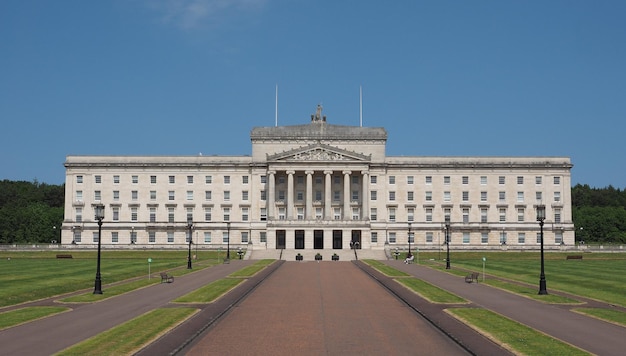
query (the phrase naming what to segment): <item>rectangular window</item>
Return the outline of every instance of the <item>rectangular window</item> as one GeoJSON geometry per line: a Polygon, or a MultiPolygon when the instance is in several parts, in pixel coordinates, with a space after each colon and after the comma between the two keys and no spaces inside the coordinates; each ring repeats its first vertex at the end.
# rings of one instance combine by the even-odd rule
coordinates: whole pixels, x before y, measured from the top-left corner
{"type": "Polygon", "coordinates": [[[138,184],[138,177],[137,175],[133,175],[131,178],[132,185],[133,184],[138,184]]]}
{"type": "Polygon", "coordinates": [[[425,211],[425,221],[428,222],[432,222],[433,216],[433,209],[431,208],[426,208],[425,211]]]}
{"type": "Polygon", "coordinates": [[[249,184],[249,176],[245,175],[243,176],[242,177],[242,184],[249,184]]]}
{"type": "Polygon", "coordinates": [[[260,211],[260,220],[263,221],[267,221],[267,208],[261,208],[260,211]]]}
{"type": "Polygon", "coordinates": [[[517,192],[517,202],[524,202],[524,192],[517,192]]]}
{"type": "Polygon", "coordinates": [[[469,191],[463,191],[462,194],[462,201],[467,202],[469,201],[469,191]]]}
{"type": "Polygon", "coordinates": [[[506,202],[506,192],[504,191],[500,191],[499,194],[499,202],[502,203],[506,202]]]}
{"type": "Polygon", "coordinates": [[[525,215],[525,209],[523,208],[518,208],[517,211],[518,218],[517,220],[518,222],[522,222],[526,219],[524,217],[525,215]]]}
{"type": "Polygon", "coordinates": [[[260,242],[262,243],[266,243],[267,241],[267,233],[265,232],[260,232],[260,242]]]}
{"type": "Polygon", "coordinates": [[[503,230],[500,234],[500,244],[502,245],[506,245],[507,241],[507,233],[504,231],[503,230]]]}
{"type": "Polygon", "coordinates": [[[157,182],[157,177],[156,175],[152,175],[151,177],[150,175],[150,183],[152,184],[156,184],[157,182]]]}
{"type": "Polygon", "coordinates": [[[408,192],[407,193],[407,201],[414,201],[414,192],[410,191],[408,192]]]}
{"type": "Polygon", "coordinates": [[[432,191],[426,191],[425,194],[425,201],[432,201],[432,191]]]}
{"type": "Polygon", "coordinates": [[[318,219],[322,219],[323,215],[323,209],[320,207],[316,207],[315,210],[315,218],[318,219]]]}
{"type": "Polygon", "coordinates": [[[156,222],[156,208],[154,207],[150,207],[149,210],[149,219],[152,223],[156,222]]]}
{"type": "Polygon", "coordinates": [[[207,175],[206,177],[205,175],[205,184],[211,184],[212,182],[212,177],[211,175],[207,175]]]}
{"type": "Polygon", "coordinates": [[[334,220],[341,220],[341,208],[334,208],[333,211],[334,211],[333,216],[334,214],[334,220]]]}
{"type": "Polygon", "coordinates": [[[119,191],[115,190],[117,191],[113,191],[113,200],[115,201],[119,201],[120,194],[119,196],[119,191]]]}
{"type": "Polygon", "coordinates": [[[394,191],[390,191],[389,194],[389,201],[395,201],[396,196],[396,192],[394,191]]]}
{"type": "Polygon", "coordinates": [[[407,184],[414,184],[414,176],[408,176],[407,179],[407,184]]]}
{"type": "Polygon", "coordinates": [[[260,193],[260,200],[262,201],[266,201],[267,199],[267,192],[265,190],[261,190],[260,193]]]}
{"type": "Polygon", "coordinates": [[[487,176],[481,176],[480,179],[480,184],[483,185],[487,185],[487,176]]]}
{"type": "Polygon", "coordinates": [[[168,199],[171,201],[175,200],[175,191],[168,191],[168,199]]]}
{"type": "Polygon", "coordinates": [[[149,242],[150,243],[155,243],[156,241],[156,232],[151,231],[151,232],[148,233],[149,239],[148,238],[149,242]]]}
{"type": "Polygon", "coordinates": [[[248,201],[249,199],[249,192],[247,191],[242,191],[242,201],[248,201]]]}
{"type": "Polygon", "coordinates": [[[115,184],[119,184],[120,182],[120,176],[118,175],[114,175],[113,178],[113,183],[115,184]]]}
{"type": "Polygon", "coordinates": [[[97,243],[99,240],[99,236],[98,232],[93,232],[92,237],[94,243],[97,243]]]}
{"type": "Polygon", "coordinates": [[[444,202],[450,202],[451,200],[451,192],[449,191],[444,191],[443,198],[444,198],[444,202]]]}
{"type": "Polygon", "coordinates": [[[425,179],[425,184],[429,185],[432,184],[432,176],[426,176],[425,179]]]}
{"type": "Polygon", "coordinates": [[[487,223],[488,215],[488,209],[486,208],[480,208],[481,222],[482,223],[487,223]]]}
{"type": "Polygon", "coordinates": [[[359,192],[358,190],[354,190],[353,192],[352,190],[352,196],[351,200],[354,201],[358,201],[359,199],[359,192]]]}
{"type": "Polygon", "coordinates": [[[136,222],[138,219],[138,208],[134,207],[132,207],[131,210],[131,221],[136,222]]]}
{"type": "Polygon", "coordinates": [[[370,198],[372,201],[376,201],[377,199],[377,192],[376,190],[372,190],[371,192],[370,190],[370,196],[371,196],[370,198]]]}
{"type": "Polygon", "coordinates": [[[248,243],[248,232],[241,232],[241,242],[244,243],[248,243]]]}
{"type": "Polygon", "coordinates": [[[76,201],[81,202],[83,201],[83,192],[81,191],[76,191],[76,201]]]}
{"type": "Polygon", "coordinates": [[[541,202],[542,200],[542,192],[536,192],[536,200],[537,202],[541,202]]]}
{"type": "Polygon", "coordinates": [[[555,176],[553,179],[554,185],[559,185],[560,183],[560,178],[559,176],[555,176]]]}
{"type": "Polygon", "coordinates": [[[470,242],[470,233],[468,232],[463,232],[462,239],[463,239],[462,242],[464,244],[469,244],[470,242]]]}
{"type": "Polygon", "coordinates": [[[174,232],[172,231],[168,231],[167,234],[167,243],[174,243],[174,232]]]}
{"type": "Polygon", "coordinates": [[[247,207],[242,207],[241,211],[242,217],[242,221],[248,221],[249,219],[249,208],[247,207]]]}
{"type": "Polygon", "coordinates": [[[464,185],[468,185],[469,183],[469,177],[467,176],[462,176],[462,184],[464,185]]]}
{"type": "Polygon", "coordinates": [[[206,244],[210,244],[211,242],[211,232],[204,232],[204,243],[206,244]]]}
{"type": "Polygon", "coordinates": [[[75,211],[76,222],[82,222],[82,212],[83,212],[82,208],[78,207],[77,207],[75,211]]]}
{"type": "Polygon", "coordinates": [[[394,232],[389,232],[389,243],[395,244],[396,242],[396,233],[394,232]]]}
{"type": "Polygon", "coordinates": [[[359,176],[352,176],[352,184],[359,184],[359,176]]]}
{"type": "Polygon", "coordinates": [[[412,222],[414,221],[415,213],[415,209],[413,208],[407,208],[407,221],[412,222]]]}
{"type": "Polygon", "coordinates": [[[467,224],[468,222],[469,224],[469,208],[463,208],[462,211],[462,215],[463,223],[467,224]]]}
{"type": "Polygon", "coordinates": [[[101,200],[101,191],[97,190],[95,191],[94,192],[94,200],[99,201],[101,200]]]}
{"type": "Polygon", "coordinates": [[[536,176],[535,179],[535,184],[537,185],[541,185],[542,183],[542,177],[540,176],[536,176]]]}
{"type": "Polygon", "coordinates": [[[113,219],[111,220],[115,221],[119,221],[119,207],[112,207],[113,219]]]}
{"type": "Polygon", "coordinates": [[[562,231],[556,231],[555,234],[555,244],[563,244],[563,235],[562,231]]]}
{"type": "Polygon", "coordinates": [[[360,212],[358,207],[353,207],[352,210],[352,220],[359,220],[360,218],[360,212]]]}
{"type": "Polygon", "coordinates": [[[445,176],[443,177],[444,183],[445,185],[449,185],[451,182],[451,177],[449,176],[445,176]]]}
{"type": "Polygon", "coordinates": [[[370,242],[374,244],[378,242],[378,233],[376,232],[371,232],[370,237],[370,242]]]}
{"type": "Polygon", "coordinates": [[[299,201],[300,202],[304,200],[304,192],[299,190],[300,191],[296,191],[296,201],[299,201]]]}
{"type": "Polygon", "coordinates": [[[157,192],[153,190],[149,192],[150,197],[148,198],[152,201],[155,201],[157,198],[157,192]]]}
{"type": "Polygon", "coordinates": [[[520,185],[524,184],[524,177],[522,176],[517,176],[517,184],[520,185]]]}
{"type": "Polygon", "coordinates": [[[193,184],[194,180],[194,177],[190,175],[188,176],[187,177],[187,183],[189,184],[193,184]]]}
{"type": "Polygon", "coordinates": [[[554,221],[556,224],[560,224],[561,222],[561,210],[560,208],[556,208],[555,210],[554,208],[554,221]]]}
{"type": "Polygon", "coordinates": [[[286,216],[286,211],[284,207],[279,207],[278,212],[278,216],[279,220],[285,220],[286,216]]]}
{"type": "Polygon", "coordinates": [[[205,221],[209,222],[212,221],[212,208],[210,207],[205,207],[204,209],[205,221]]]}
{"type": "Polygon", "coordinates": [[[334,193],[333,198],[334,201],[340,201],[340,199],[341,195],[339,190],[337,190],[332,193],[334,193]]]}
{"type": "Polygon", "coordinates": [[[499,211],[499,221],[502,222],[506,222],[506,208],[500,208],[499,211]]]}
{"type": "Polygon", "coordinates": [[[230,191],[224,191],[224,193],[223,200],[226,201],[230,201],[230,191]]]}
{"type": "Polygon", "coordinates": [[[554,202],[560,202],[561,200],[561,196],[560,192],[554,192],[554,202]]]}
{"type": "Polygon", "coordinates": [[[395,176],[389,176],[389,184],[395,184],[395,176]]]}
{"type": "Polygon", "coordinates": [[[230,215],[231,211],[230,207],[224,207],[223,210],[223,220],[226,221],[230,221],[230,215]]]}
{"type": "Polygon", "coordinates": [[[377,219],[377,208],[371,208],[370,211],[370,220],[372,221],[376,221],[377,219]]]}
{"type": "Polygon", "coordinates": [[[373,175],[370,178],[370,183],[372,184],[376,184],[377,182],[377,176],[373,175]]]}
{"type": "Polygon", "coordinates": [[[500,185],[504,185],[505,183],[505,176],[499,176],[499,183],[500,185]]]}
{"type": "Polygon", "coordinates": [[[83,176],[81,175],[77,175],[76,178],[76,183],[81,184],[83,183],[83,176]]]}
{"type": "Polygon", "coordinates": [[[266,175],[262,175],[261,174],[260,179],[261,184],[266,184],[267,182],[267,177],[266,175]]]}
{"type": "Polygon", "coordinates": [[[427,243],[433,243],[433,232],[426,232],[425,237],[426,244],[427,243]]]}
{"type": "Polygon", "coordinates": [[[96,184],[100,184],[102,183],[102,179],[101,175],[96,175],[95,178],[95,182],[96,184]]]}
{"type": "Polygon", "coordinates": [[[487,244],[488,242],[488,233],[486,232],[482,232],[481,235],[481,244],[487,244]]]}
{"type": "Polygon", "coordinates": [[[518,244],[524,244],[525,242],[525,233],[521,232],[519,233],[518,234],[518,244]]]}
{"type": "Polygon", "coordinates": [[[482,202],[486,202],[487,200],[488,194],[487,196],[487,191],[481,191],[480,194],[480,201],[482,202]]]}
{"type": "Polygon", "coordinates": [[[229,175],[227,175],[223,177],[224,181],[224,184],[230,184],[231,178],[229,175]]]}
{"type": "Polygon", "coordinates": [[[392,208],[394,207],[390,208],[389,209],[389,221],[393,222],[396,221],[396,208],[392,208]]]}
{"type": "Polygon", "coordinates": [[[193,191],[188,191],[186,192],[187,200],[188,201],[193,201],[194,197],[193,196],[193,191]]]}
{"type": "Polygon", "coordinates": [[[212,200],[212,191],[205,191],[205,200],[208,201],[212,200]]]}
{"type": "Polygon", "coordinates": [[[175,182],[175,176],[171,175],[168,177],[169,181],[170,184],[174,184],[175,182]]]}
{"type": "Polygon", "coordinates": [[[322,191],[320,190],[316,190],[315,193],[315,201],[321,201],[322,199],[322,191]]]}
{"type": "Polygon", "coordinates": [[[173,207],[168,207],[168,222],[171,223],[175,222],[175,211],[173,207]]]}
{"type": "Polygon", "coordinates": [[[134,190],[132,191],[131,192],[131,200],[135,201],[138,200],[138,191],[134,190]]]}

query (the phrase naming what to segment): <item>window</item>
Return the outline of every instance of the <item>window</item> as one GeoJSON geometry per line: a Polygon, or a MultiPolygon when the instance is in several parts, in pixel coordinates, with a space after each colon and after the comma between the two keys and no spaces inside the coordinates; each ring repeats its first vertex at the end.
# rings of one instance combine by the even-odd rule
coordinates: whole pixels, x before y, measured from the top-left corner
{"type": "Polygon", "coordinates": [[[499,176],[499,183],[500,185],[504,185],[505,183],[505,176],[499,176]]]}
{"type": "Polygon", "coordinates": [[[480,194],[480,201],[482,202],[486,202],[487,200],[488,194],[487,196],[487,191],[481,191],[480,194]]]}
{"type": "Polygon", "coordinates": [[[337,208],[339,207],[335,208],[334,207],[333,212],[334,220],[341,220],[341,208],[337,208]]]}
{"type": "Polygon", "coordinates": [[[316,190],[315,193],[315,201],[321,201],[323,196],[321,190],[316,190]]]}
{"type": "Polygon", "coordinates": [[[99,240],[99,233],[97,232],[93,232],[92,239],[94,243],[97,243],[99,240]]]}
{"type": "Polygon", "coordinates": [[[560,208],[556,208],[555,210],[554,208],[554,221],[556,224],[560,224],[561,222],[561,210],[560,208]]]}
{"type": "Polygon", "coordinates": [[[115,201],[119,201],[119,191],[113,191],[113,200],[115,201]]]}
{"type": "Polygon", "coordinates": [[[443,179],[445,185],[449,185],[451,182],[451,177],[449,176],[444,176],[443,179]]]}
{"type": "Polygon", "coordinates": [[[462,243],[465,244],[469,244],[470,242],[470,233],[468,232],[463,232],[462,239],[462,243]]]}
{"type": "Polygon", "coordinates": [[[115,221],[119,221],[119,207],[112,207],[113,219],[111,220],[115,221]]]}
{"type": "Polygon", "coordinates": [[[389,176],[389,184],[395,184],[395,176],[389,176]]]}
{"type": "Polygon", "coordinates": [[[262,243],[266,243],[267,241],[267,236],[266,232],[260,232],[260,242],[262,243]]]}
{"type": "Polygon", "coordinates": [[[340,201],[340,199],[341,195],[339,190],[335,190],[337,191],[334,191],[333,200],[336,201],[340,201]]]}
{"type": "Polygon", "coordinates": [[[152,184],[156,184],[157,182],[157,176],[153,175],[151,176],[150,177],[150,183],[152,184]]]}
{"type": "Polygon", "coordinates": [[[536,176],[535,179],[535,184],[537,185],[541,185],[542,183],[542,177],[540,176],[536,176]]]}
{"type": "Polygon", "coordinates": [[[360,212],[358,207],[353,207],[352,210],[352,220],[359,220],[360,218],[360,212]]]}
{"type": "Polygon", "coordinates": [[[296,201],[303,201],[304,199],[304,192],[300,190],[298,191],[296,191],[296,201]]]}
{"type": "Polygon", "coordinates": [[[155,201],[157,198],[157,192],[153,190],[149,192],[149,198],[151,201],[155,201]]]}
{"type": "Polygon", "coordinates": [[[524,177],[522,176],[517,176],[517,184],[520,185],[524,184],[524,177]]]}
{"type": "Polygon", "coordinates": [[[262,201],[266,201],[267,199],[267,192],[265,190],[261,190],[260,193],[260,200],[262,201]]]}
{"type": "Polygon", "coordinates": [[[414,201],[414,192],[410,191],[408,192],[407,193],[407,201],[414,201]]]}
{"type": "Polygon", "coordinates": [[[536,243],[539,244],[541,243],[541,234],[542,233],[538,232],[536,234],[536,243]]]}
{"type": "Polygon", "coordinates": [[[523,208],[518,208],[517,211],[517,221],[520,222],[524,222],[525,218],[525,209],[523,208]]]}
{"type": "Polygon", "coordinates": [[[77,222],[82,222],[82,212],[83,212],[82,208],[78,207],[77,207],[75,211],[76,221],[77,222]]]}
{"type": "Polygon", "coordinates": [[[358,190],[354,190],[353,192],[352,190],[352,196],[351,200],[354,201],[358,201],[359,199],[359,192],[358,190]]]}
{"type": "Polygon", "coordinates": [[[378,241],[378,233],[376,232],[371,232],[370,239],[371,243],[377,243],[378,241]]]}
{"type": "Polygon", "coordinates": [[[372,190],[371,192],[370,190],[370,195],[371,195],[370,199],[373,201],[376,201],[377,199],[377,192],[376,190],[372,190]]]}
{"type": "Polygon", "coordinates": [[[278,216],[279,220],[285,220],[286,216],[286,211],[284,207],[279,207],[278,212],[278,216]]]}
{"type": "Polygon", "coordinates": [[[487,244],[488,242],[488,233],[486,232],[482,232],[481,235],[481,243],[483,244],[487,244]]]}
{"type": "Polygon", "coordinates": [[[211,242],[211,232],[204,232],[204,243],[206,244],[210,244],[211,242]]]}
{"type": "Polygon", "coordinates": [[[131,200],[135,201],[138,200],[138,192],[137,190],[133,190],[132,192],[131,190],[131,200]]]}
{"type": "Polygon", "coordinates": [[[186,221],[192,221],[193,223],[193,208],[190,208],[190,207],[186,209],[186,221]]]}
{"type": "Polygon", "coordinates": [[[320,207],[316,207],[315,210],[315,218],[318,219],[322,219],[323,215],[323,209],[320,207]]]}
{"type": "Polygon", "coordinates": [[[226,201],[230,201],[230,191],[224,191],[224,193],[223,200],[226,201]]]}
{"type": "Polygon", "coordinates": [[[242,191],[242,200],[244,201],[248,201],[249,197],[249,192],[247,191],[242,191]]]}
{"type": "Polygon", "coordinates": [[[556,231],[555,234],[555,244],[563,244],[563,233],[560,231],[556,231]]]}
{"type": "Polygon", "coordinates": [[[169,179],[169,183],[172,184],[176,183],[175,182],[175,176],[171,175],[170,175],[168,179],[169,179]]]}
{"type": "Polygon", "coordinates": [[[245,175],[243,176],[242,177],[242,184],[249,184],[249,176],[245,175]]]}
{"type": "Polygon", "coordinates": [[[370,178],[370,183],[372,184],[376,184],[377,182],[377,176],[373,175],[370,178]]]}
{"type": "Polygon", "coordinates": [[[249,208],[247,207],[242,207],[241,211],[242,217],[242,221],[248,221],[249,219],[249,208]]]}
{"type": "Polygon", "coordinates": [[[377,208],[371,208],[370,211],[370,220],[372,221],[376,221],[377,219],[377,208]]]}
{"type": "Polygon", "coordinates": [[[223,220],[226,221],[230,221],[230,217],[231,211],[230,207],[224,207],[223,210],[223,220]]]}
{"type": "Polygon", "coordinates": [[[407,221],[412,222],[414,221],[415,211],[415,209],[413,208],[408,208],[407,211],[407,221]]]}
{"type": "Polygon", "coordinates": [[[541,202],[542,200],[542,192],[536,192],[536,200],[537,202],[541,202]]]}
{"type": "Polygon", "coordinates": [[[263,221],[267,221],[267,208],[261,208],[260,211],[260,220],[263,221]]]}
{"type": "Polygon", "coordinates": [[[396,192],[394,191],[390,191],[389,194],[389,201],[395,201],[396,196],[396,192]]]}
{"type": "Polygon", "coordinates": [[[499,211],[499,221],[502,222],[506,222],[506,208],[500,208],[499,211]]]}
{"type": "Polygon", "coordinates": [[[137,175],[133,175],[131,178],[132,185],[133,184],[138,184],[138,177],[137,175]]]}
{"type": "Polygon", "coordinates": [[[426,244],[427,243],[433,243],[433,232],[426,232],[425,237],[426,244]]]}
{"type": "Polygon", "coordinates": [[[462,201],[467,202],[469,201],[469,191],[463,191],[462,194],[462,201]]]}
{"type": "Polygon", "coordinates": [[[469,224],[469,208],[463,208],[462,211],[462,215],[463,223],[467,224],[468,222],[469,224]]]}
{"type": "Polygon", "coordinates": [[[426,176],[425,179],[425,184],[429,185],[432,184],[432,176],[426,176]]]}
{"type": "Polygon", "coordinates": [[[150,209],[149,207],[149,219],[152,223],[156,222],[156,209],[155,207],[151,207],[150,209]]]}
{"type": "Polygon", "coordinates": [[[524,244],[525,242],[525,233],[521,232],[519,233],[518,234],[518,244],[524,244]]]}
{"type": "Polygon", "coordinates": [[[480,179],[480,184],[483,185],[487,185],[487,176],[481,176],[480,179]]]}
{"type": "Polygon", "coordinates": [[[120,182],[120,176],[118,175],[114,175],[113,178],[113,183],[115,184],[119,184],[120,182]]]}
{"type": "Polygon", "coordinates": [[[212,177],[211,175],[207,175],[206,177],[205,175],[205,184],[211,184],[212,182],[212,177]]]}
{"type": "Polygon", "coordinates": [[[517,202],[524,202],[524,192],[517,192],[517,202]]]}
{"type": "Polygon", "coordinates": [[[502,245],[506,245],[507,239],[507,233],[504,231],[503,230],[500,234],[500,244],[502,245]]]}
{"type": "Polygon", "coordinates": [[[210,222],[212,219],[212,208],[210,207],[205,207],[204,209],[205,221],[210,222]]]}
{"type": "Polygon", "coordinates": [[[78,184],[82,184],[83,182],[83,176],[81,175],[77,175],[76,178],[76,183],[78,184]]]}
{"type": "Polygon", "coordinates": [[[488,209],[486,208],[480,208],[481,223],[487,223],[488,221],[488,209]]]}
{"type": "Polygon", "coordinates": [[[230,184],[230,178],[232,178],[228,175],[223,177],[224,181],[224,184],[230,184]]]}
{"type": "Polygon", "coordinates": [[[444,201],[446,202],[450,202],[451,200],[451,192],[449,191],[444,191],[443,193],[444,197],[444,201]]]}
{"type": "Polygon", "coordinates": [[[102,183],[102,179],[101,175],[96,175],[95,178],[95,182],[96,184],[100,184],[102,183]]]}
{"type": "Polygon", "coordinates": [[[432,191],[426,191],[425,194],[425,201],[432,201],[432,191]]]}
{"type": "Polygon", "coordinates": [[[462,184],[464,185],[468,185],[469,183],[469,177],[467,176],[462,176],[462,184]]]}
{"type": "Polygon", "coordinates": [[[304,184],[304,176],[300,175],[296,176],[296,184],[304,184]]]}
{"type": "Polygon", "coordinates": [[[408,176],[407,179],[407,184],[414,184],[414,176],[408,176]]]}
{"type": "Polygon", "coordinates": [[[359,184],[359,176],[352,176],[352,184],[359,184]]]}
{"type": "Polygon", "coordinates": [[[389,243],[395,244],[396,242],[396,233],[394,232],[389,232],[389,243]]]}
{"type": "Polygon", "coordinates": [[[260,179],[261,184],[266,184],[267,182],[267,177],[266,175],[262,175],[261,174],[260,179]]]}
{"type": "Polygon", "coordinates": [[[168,207],[168,221],[169,223],[173,223],[175,220],[175,211],[173,207],[168,207]]]}
{"type": "Polygon", "coordinates": [[[149,243],[155,243],[156,241],[156,233],[154,232],[150,232],[148,233],[149,237],[149,243]]]}
{"type": "Polygon", "coordinates": [[[76,191],[76,201],[80,201],[79,202],[83,201],[83,192],[81,191],[76,191]]]}
{"type": "Polygon", "coordinates": [[[168,191],[168,200],[172,201],[175,200],[175,192],[173,191],[168,191]]]}
{"type": "Polygon", "coordinates": [[[389,210],[389,221],[393,222],[396,221],[396,208],[390,207],[389,210]]]}
{"type": "Polygon", "coordinates": [[[172,231],[168,231],[167,234],[167,243],[174,243],[174,232],[172,231]]]}
{"type": "Polygon", "coordinates": [[[248,232],[241,232],[241,242],[244,243],[248,243],[248,232]]]}
{"type": "Polygon", "coordinates": [[[278,193],[278,200],[280,201],[284,201],[285,199],[285,191],[283,190],[279,190],[278,193]]]}
{"type": "Polygon", "coordinates": [[[561,196],[560,192],[554,192],[554,202],[560,202],[561,200],[561,196]]]}
{"type": "Polygon", "coordinates": [[[431,208],[426,208],[425,211],[425,221],[430,222],[432,222],[433,214],[433,209],[431,208]]]}
{"type": "Polygon", "coordinates": [[[559,176],[555,176],[553,179],[554,183],[554,185],[559,185],[560,183],[560,178],[559,176]]]}
{"type": "Polygon", "coordinates": [[[101,200],[101,191],[97,190],[95,191],[94,192],[94,200],[99,201],[101,200]]]}
{"type": "Polygon", "coordinates": [[[187,183],[189,184],[193,184],[194,180],[194,177],[192,176],[187,176],[187,183]]]}
{"type": "Polygon", "coordinates": [[[138,208],[134,207],[132,207],[131,210],[131,221],[136,222],[138,219],[138,208]]]}
{"type": "Polygon", "coordinates": [[[504,203],[502,202],[506,202],[506,195],[505,191],[500,191],[499,194],[499,202],[504,203]]]}
{"type": "Polygon", "coordinates": [[[133,231],[130,234],[130,240],[133,245],[137,240],[137,232],[133,231]]]}
{"type": "Polygon", "coordinates": [[[297,219],[300,220],[304,220],[304,208],[302,207],[297,207],[296,210],[297,219]]]}

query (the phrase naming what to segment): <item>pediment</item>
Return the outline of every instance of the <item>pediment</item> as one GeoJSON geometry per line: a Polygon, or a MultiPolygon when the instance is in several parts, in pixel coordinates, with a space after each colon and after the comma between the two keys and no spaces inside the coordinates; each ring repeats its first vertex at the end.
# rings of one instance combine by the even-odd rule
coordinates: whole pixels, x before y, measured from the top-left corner
{"type": "Polygon", "coordinates": [[[371,157],[355,152],[327,145],[319,144],[315,144],[271,155],[267,157],[268,161],[289,161],[294,162],[309,161],[332,162],[337,161],[356,162],[369,161],[371,157]]]}

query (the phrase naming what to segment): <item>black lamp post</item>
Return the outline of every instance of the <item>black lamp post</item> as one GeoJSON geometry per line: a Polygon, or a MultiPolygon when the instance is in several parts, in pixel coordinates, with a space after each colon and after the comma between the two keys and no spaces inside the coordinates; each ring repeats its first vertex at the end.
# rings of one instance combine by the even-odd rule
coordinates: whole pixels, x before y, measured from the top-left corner
{"type": "Polygon", "coordinates": [[[450,216],[446,215],[445,218],[445,236],[447,248],[446,266],[446,270],[451,268],[450,263],[450,216]]]}
{"type": "Polygon", "coordinates": [[[230,222],[227,222],[227,251],[226,260],[229,261],[230,259],[230,222]]]}
{"type": "Polygon", "coordinates": [[[192,234],[193,220],[191,216],[188,216],[187,220],[188,236],[188,258],[187,269],[192,269],[191,249],[192,239],[192,234]]]}
{"type": "Polygon", "coordinates": [[[412,255],[411,250],[411,236],[412,232],[411,231],[412,223],[410,222],[408,222],[408,252],[409,250],[408,256],[412,255]]]}
{"type": "Polygon", "coordinates": [[[93,294],[102,294],[100,266],[101,266],[101,242],[102,238],[101,233],[102,221],[104,217],[104,205],[100,204],[94,206],[95,212],[95,218],[98,223],[98,239],[97,262],[97,269],[95,279],[95,283],[94,290],[93,294]]]}
{"type": "Polygon", "coordinates": [[[546,210],[545,205],[541,204],[536,206],[537,212],[537,221],[539,221],[540,227],[540,232],[541,262],[541,268],[540,275],[539,290],[538,295],[546,295],[548,294],[546,286],[546,281],[544,269],[544,236],[543,231],[544,221],[546,217],[546,210]]]}

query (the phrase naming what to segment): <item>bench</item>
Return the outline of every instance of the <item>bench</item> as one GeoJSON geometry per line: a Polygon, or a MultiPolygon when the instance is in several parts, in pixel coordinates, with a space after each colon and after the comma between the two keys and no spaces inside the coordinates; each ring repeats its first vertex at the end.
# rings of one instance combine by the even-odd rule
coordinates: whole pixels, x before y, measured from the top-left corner
{"type": "Polygon", "coordinates": [[[581,255],[568,255],[567,257],[566,255],[566,260],[575,259],[579,260],[578,259],[582,260],[583,258],[583,256],[581,255]]]}
{"type": "Polygon", "coordinates": [[[173,283],[174,281],[174,276],[170,275],[169,276],[166,272],[162,272],[160,273],[161,279],[161,283],[165,282],[168,283],[173,283]]]}
{"type": "Polygon", "coordinates": [[[406,264],[412,264],[414,260],[414,255],[410,255],[412,256],[406,258],[404,262],[406,264]]]}
{"type": "Polygon", "coordinates": [[[479,273],[475,272],[471,272],[473,273],[469,274],[465,277],[465,281],[468,283],[472,283],[475,280],[478,284],[478,281],[479,273]]]}
{"type": "Polygon", "coordinates": [[[58,259],[71,259],[74,257],[70,254],[57,254],[56,257],[58,259]]]}

